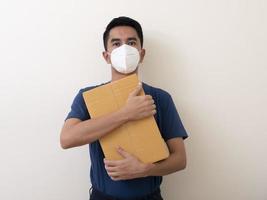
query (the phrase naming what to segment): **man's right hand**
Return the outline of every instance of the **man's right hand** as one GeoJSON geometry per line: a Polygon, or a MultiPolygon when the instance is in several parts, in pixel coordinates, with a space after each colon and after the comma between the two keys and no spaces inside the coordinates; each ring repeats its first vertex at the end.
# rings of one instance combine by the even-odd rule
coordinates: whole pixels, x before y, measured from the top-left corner
{"type": "Polygon", "coordinates": [[[154,103],[154,101],[151,95],[138,96],[142,89],[142,85],[138,85],[136,89],[130,93],[126,104],[122,109],[123,112],[126,116],[128,120],[137,120],[151,116],[155,114],[156,114],[156,107],[154,103]]]}

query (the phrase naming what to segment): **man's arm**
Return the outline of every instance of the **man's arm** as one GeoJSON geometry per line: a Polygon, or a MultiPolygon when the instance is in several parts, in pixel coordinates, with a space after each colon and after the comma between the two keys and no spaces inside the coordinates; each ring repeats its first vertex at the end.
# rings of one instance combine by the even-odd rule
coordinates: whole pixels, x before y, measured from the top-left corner
{"type": "Polygon", "coordinates": [[[152,164],[145,164],[141,162],[134,156],[130,154],[122,149],[118,149],[118,152],[125,158],[122,160],[113,161],[104,159],[106,169],[111,179],[116,180],[124,180],[142,177],[151,176],[162,176],[184,169],[186,166],[186,155],[185,150],[184,143],[182,138],[174,138],[167,141],[167,144],[170,152],[170,156],[166,159],[162,161],[152,164]]]}
{"type": "Polygon", "coordinates": [[[153,166],[146,171],[144,175],[147,176],[162,176],[181,170],[185,169],[186,165],[186,154],[183,139],[181,138],[174,138],[167,141],[168,148],[169,146],[170,155],[167,159],[154,164],[153,166]]]}
{"type": "Polygon", "coordinates": [[[100,117],[87,120],[83,121],[75,118],[71,118],[66,121],[63,126],[60,136],[60,141],[62,148],[66,149],[91,143],[97,140],[106,134],[107,134],[116,128],[129,121],[141,119],[150,116],[154,115],[156,113],[154,101],[150,95],[138,96],[142,88],[140,84],[129,96],[126,105],[117,111],[100,117]]]}
{"type": "Polygon", "coordinates": [[[123,110],[119,110],[119,111],[97,118],[84,121],[75,118],[71,118],[67,120],[65,122],[61,132],[60,138],[60,142],[63,149],[71,148],[73,147],[80,146],[93,142],[99,138],[128,121],[126,115],[123,114],[123,110]]]}

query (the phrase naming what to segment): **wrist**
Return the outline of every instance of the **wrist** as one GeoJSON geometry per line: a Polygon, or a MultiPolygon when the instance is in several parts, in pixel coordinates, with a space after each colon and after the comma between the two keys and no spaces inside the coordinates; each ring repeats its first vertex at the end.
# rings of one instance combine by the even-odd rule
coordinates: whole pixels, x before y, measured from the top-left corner
{"type": "Polygon", "coordinates": [[[122,122],[123,123],[128,123],[126,122],[130,121],[130,119],[125,108],[123,107],[117,111],[117,113],[119,117],[118,117],[122,122]]]}
{"type": "Polygon", "coordinates": [[[147,163],[149,164],[144,164],[143,173],[143,177],[145,177],[152,176],[152,172],[156,165],[157,164],[151,163],[147,163]]]}

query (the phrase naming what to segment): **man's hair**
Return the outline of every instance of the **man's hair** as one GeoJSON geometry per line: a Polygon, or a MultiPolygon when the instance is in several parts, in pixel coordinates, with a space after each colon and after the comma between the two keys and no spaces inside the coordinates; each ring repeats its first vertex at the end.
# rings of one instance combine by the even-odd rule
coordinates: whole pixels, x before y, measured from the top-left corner
{"type": "Polygon", "coordinates": [[[128,17],[122,16],[121,17],[115,18],[108,24],[105,31],[103,35],[103,41],[105,50],[107,50],[107,43],[109,35],[111,29],[118,26],[128,26],[134,28],[136,31],[141,43],[141,47],[143,47],[143,34],[141,25],[135,20],[128,17]]]}

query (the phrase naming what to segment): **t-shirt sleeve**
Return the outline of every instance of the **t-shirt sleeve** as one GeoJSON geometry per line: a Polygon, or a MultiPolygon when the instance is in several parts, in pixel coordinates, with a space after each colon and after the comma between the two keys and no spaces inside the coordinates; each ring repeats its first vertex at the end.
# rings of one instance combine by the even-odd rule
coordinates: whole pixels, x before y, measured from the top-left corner
{"type": "Polygon", "coordinates": [[[177,137],[181,137],[185,140],[188,136],[186,131],[183,125],[172,98],[169,94],[167,94],[164,99],[165,99],[164,105],[162,113],[162,128],[161,133],[162,131],[162,136],[164,139],[166,141],[173,138],[177,137]]]}
{"type": "Polygon", "coordinates": [[[77,118],[81,120],[82,121],[86,121],[84,120],[90,119],[90,115],[89,114],[84,100],[83,97],[82,92],[83,94],[83,90],[81,89],[76,96],[73,101],[72,106],[71,104],[71,109],[66,118],[65,121],[68,119],[73,118],[77,118]]]}

